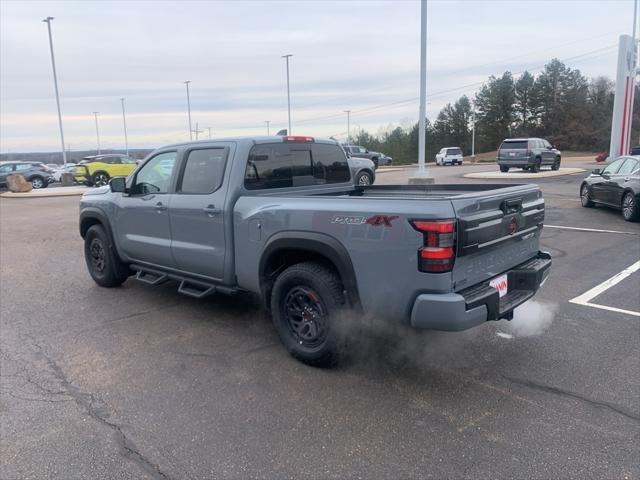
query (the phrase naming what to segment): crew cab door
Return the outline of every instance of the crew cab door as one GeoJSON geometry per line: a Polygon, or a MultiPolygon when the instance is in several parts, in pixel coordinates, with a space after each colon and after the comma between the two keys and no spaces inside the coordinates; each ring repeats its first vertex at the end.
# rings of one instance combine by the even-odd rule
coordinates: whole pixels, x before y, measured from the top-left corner
{"type": "Polygon", "coordinates": [[[136,173],[128,187],[128,193],[123,195],[119,203],[120,207],[114,225],[118,239],[118,243],[123,253],[131,259],[167,267],[176,267],[171,254],[171,234],[168,211],[170,200],[172,174],[176,163],[177,151],[167,151],[158,154],[148,160],[136,173]]]}
{"type": "Polygon", "coordinates": [[[178,177],[176,192],[173,196],[169,210],[172,235],[171,249],[178,269],[219,280],[223,279],[226,248],[225,235],[225,217],[223,209],[225,204],[227,189],[224,179],[231,146],[215,145],[191,148],[185,152],[178,177]]]}

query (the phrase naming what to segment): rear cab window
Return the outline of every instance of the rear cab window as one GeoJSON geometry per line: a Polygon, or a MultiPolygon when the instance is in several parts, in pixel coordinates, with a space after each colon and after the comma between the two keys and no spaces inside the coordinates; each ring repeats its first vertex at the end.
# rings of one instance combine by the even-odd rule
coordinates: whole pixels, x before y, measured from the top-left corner
{"type": "Polygon", "coordinates": [[[246,189],[251,190],[281,188],[352,182],[348,163],[343,151],[338,145],[333,144],[286,142],[280,143],[254,145],[249,154],[244,183],[246,189]]]}

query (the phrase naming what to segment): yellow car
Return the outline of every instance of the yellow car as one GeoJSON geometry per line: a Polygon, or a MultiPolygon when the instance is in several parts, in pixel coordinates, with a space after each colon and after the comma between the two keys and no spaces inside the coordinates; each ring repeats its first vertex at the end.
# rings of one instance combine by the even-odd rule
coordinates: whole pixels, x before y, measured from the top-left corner
{"type": "Polygon", "coordinates": [[[136,168],[137,164],[135,160],[125,155],[117,154],[106,154],[84,157],[78,164],[75,169],[74,176],[74,180],[79,183],[83,183],[90,186],[100,186],[107,185],[111,177],[118,176],[127,176],[136,168]]]}

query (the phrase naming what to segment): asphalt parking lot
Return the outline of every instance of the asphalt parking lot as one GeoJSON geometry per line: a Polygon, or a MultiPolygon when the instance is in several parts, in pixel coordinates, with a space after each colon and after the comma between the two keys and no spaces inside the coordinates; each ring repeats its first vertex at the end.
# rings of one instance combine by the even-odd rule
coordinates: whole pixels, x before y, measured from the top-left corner
{"type": "MultiPolygon", "coordinates": [[[[49,478],[341,478],[640,478],[640,271],[635,271],[583,304],[570,302],[640,261],[640,224],[625,223],[618,211],[581,208],[578,195],[579,182],[586,174],[540,179],[547,203],[543,247],[554,256],[552,274],[534,301],[523,308],[513,322],[491,322],[461,334],[380,329],[361,336],[350,361],[333,370],[312,369],[292,359],[280,345],[267,316],[253,298],[216,296],[197,300],[179,295],[170,283],[156,288],[129,280],[119,289],[97,288],[86,271],[77,223],[79,197],[0,199],[0,400],[0,479],[49,478]]],[[[462,178],[462,174],[491,166],[433,167],[436,182],[480,182],[462,178]]],[[[379,174],[378,183],[406,182],[406,170],[379,174]]]]}

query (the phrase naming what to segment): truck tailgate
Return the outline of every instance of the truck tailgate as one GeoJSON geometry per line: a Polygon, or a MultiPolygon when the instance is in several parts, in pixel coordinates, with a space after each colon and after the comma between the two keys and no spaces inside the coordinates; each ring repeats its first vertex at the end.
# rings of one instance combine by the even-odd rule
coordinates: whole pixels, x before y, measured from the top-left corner
{"type": "Polygon", "coordinates": [[[452,198],[451,201],[458,220],[456,258],[453,274],[454,290],[458,291],[472,285],[489,279],[537,255],[539,248],[539,241],[543,224],[545,206],[540,189],[535,185],[523,185],[506,188],[489,193],[470,194],[452,198]]]}

